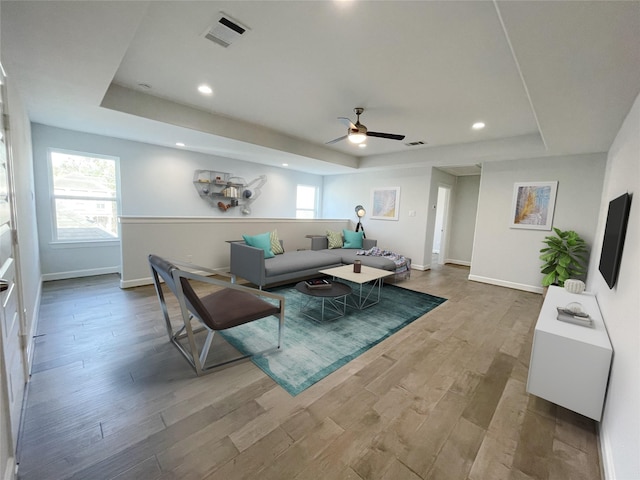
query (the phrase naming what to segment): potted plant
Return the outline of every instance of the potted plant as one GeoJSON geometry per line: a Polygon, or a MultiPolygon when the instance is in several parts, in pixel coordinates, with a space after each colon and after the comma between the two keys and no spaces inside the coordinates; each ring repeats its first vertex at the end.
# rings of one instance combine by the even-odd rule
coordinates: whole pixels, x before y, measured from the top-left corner
{"type": "Polygon", "coordinates": [[[587,257],[588,249],[584,240],[573,230],[563,231],[554,227],[553,229],[556,235],[546,236],[543,242],[547,246],[539,251],[541,254],[539,258],[545,263],[542,266],[541,271],[544,275],[542,282],[543,286],[557,285],[563,287],[566,280],[572,278],[580,277],[586,273],[587,257]]]}

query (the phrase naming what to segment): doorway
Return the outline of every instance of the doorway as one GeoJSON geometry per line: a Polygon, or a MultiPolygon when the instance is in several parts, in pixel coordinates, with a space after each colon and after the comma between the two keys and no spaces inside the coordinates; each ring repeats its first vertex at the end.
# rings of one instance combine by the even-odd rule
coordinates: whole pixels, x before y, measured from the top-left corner
{"type": "Polygon", "coordinates": [[[443,266],[447,257],[447,224],[451,187],[441,184],[438,188],[438,195],[436,205],[436,212],[434,232],[432,254],[432,263],[436,263],[443,266]]]}

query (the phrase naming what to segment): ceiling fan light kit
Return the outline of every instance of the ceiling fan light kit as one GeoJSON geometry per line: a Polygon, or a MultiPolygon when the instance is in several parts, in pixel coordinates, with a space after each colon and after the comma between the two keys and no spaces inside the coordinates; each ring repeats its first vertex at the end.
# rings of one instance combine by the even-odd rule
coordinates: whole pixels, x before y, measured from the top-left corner
{"type": "Polygon", "coordinates": [[[350,133],[348,136],[349,141],[355,144],[359,144],[365,141],[366,139],[366,134],[365,134],[358,132],[354,132],[356,133],[350,133]]]}

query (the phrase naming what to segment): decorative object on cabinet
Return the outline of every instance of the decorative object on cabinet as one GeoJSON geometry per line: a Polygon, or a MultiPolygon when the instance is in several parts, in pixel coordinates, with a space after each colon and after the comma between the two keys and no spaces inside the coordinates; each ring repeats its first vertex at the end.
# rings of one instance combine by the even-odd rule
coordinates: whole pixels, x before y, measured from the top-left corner
{"type": "Polygon", "coordinates": [[[568,292],[576,294],[581,294],[585,289],[585,284],[582,280],[574,279],[567,279],[564,283],[564,287],[568,292]]]}
{"type": "Polygon", "coordinates": [[[251,212],[249,205],[259,197],[260,193],[260,189],[266,182],[266,176],[262,175],[248,183],[242,177],[232,176],[228,173],[209,170],[196,170],[194,174],[193,183],[200,197],[205,199],[213,206],[217,206],[223,213],[234,207],[242,206],[241,213],[248,216],[251,212]]]}

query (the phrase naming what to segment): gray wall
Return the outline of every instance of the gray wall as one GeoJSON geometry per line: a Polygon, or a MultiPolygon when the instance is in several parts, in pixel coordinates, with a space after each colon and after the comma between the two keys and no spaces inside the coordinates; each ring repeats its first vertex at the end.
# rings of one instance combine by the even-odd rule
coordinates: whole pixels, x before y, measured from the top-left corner
{"type": "Polygon", "coordinates": [[[323,210],[325,218],[347,218],[357,221],[354,209],[357,204],[363,205],[367,213],[362,220],[367,237],[378,240],[378,246],[412,258],[412,267],[419,269],[428,267],[431,255],[425,256],[425,226],[429,219],[428,205],[431,174],[431,167],[424,168],[400,169],[388,171],[345,175],[327,176],[324,181],[323,210]],[[397,221],[371,219],[371,193],[373,188],[400,186],[399,217],[397,221]],[[415,211],[415,216],[409,216],[409,211],[415,211]]]}
{"type": "Polygon", "coordinates": [[[595,293],[613,346],[614,354],[603,418],[600,427],[600,434],[606,478],[615,479],[640,479],[640,340],[640,138],[640,97],[639,95],[608,154],[604,187],[599,212],[599,218],[589,270],[587,288],[595,293]],[[618,282],[611,291],[598,270],[603,235],[609,201],[627,192],[633,195],[618,282]]]}
{"type": "Polygon", "coordinates": [[[457,177],[456,185],[452,195],[452,214],[449,225],[449,244],[448,253],[446,261],[453,263],[464,265],[470,265],[472,256],[474,233],[475,229],[480,182],[480,175],[470,175],[457,177]]]}
{"type": "Polygon", "coordinates": [[[483,165],[470,279],[536,292],[542,292],[539,253],[544,237],[550,235],[549,231],[519,229],[509,228],[510,221],[514,183],[530,181],[559,181],[558,185],[553,226],[565,230],[574,230],[581,235],[590,246],[594,244],[606,158],[606,154],[581,155],[498,162],[488,162],[483,165]]]}
{"type": "MultiPolygon", "coordinates": [[[[367,211],[367,215],[362,219],[367,236],[378,240],[378,246],[397,252],[412,258],[412,268],[424,270],[431,267],[432,248],[436,216],[436,206],[439,186],[444,185],[451,187],[451,198],[448,219],[450,225],[448,238],[443,241],[460,245],[468,245],[466,252],[461,254],[469,263],[471,256],[471,245],[473,240],[477,198],[477,194],[463,182],[463,188],[469,191],[461,194],[462,201],[456,203],[456,199],[459,179],[437,168],[425,167],[347,175],[327,176],[324,181],[323,210],[326,218],[352,218],[356,221],[354,207],[361,203],[367,211]],[[371,192],[374,188],[400,186],[400,213],[398,221],[373,220],[369,217],[371,213],[371,192]],[[471,221],[469,225],[463,225],[467,220],[471,221]],[[410,212],[415,212],[415,216],[410,216],[410,212]]],[[[456,247],[458,253],[466,247],[456,247]]]]}
{"type": "Polygon", "coordinates": [[[239,207],[223,212],[199,197],[192,183],[194,171],[198,169],[218,170],[242,177],[249,183],[260,175],[267,175],[267,182],[261,189],[261,194],[251,205],[252,215],[248,218],[295,218],[296,184],[314,185],[321,190],[324,179],[320,176],[197,153],[97,135],[88,134],[36,124],[32,124],[37,214],[42,265],[42,271],[46,279],[71,277],[120,271],[120,242],[75,245],[52,243],[51,207],[47,161],[48,149],[55,148],[120,157],[121,214],[127,216],[198,217],[242,217],[239,207]]]}

